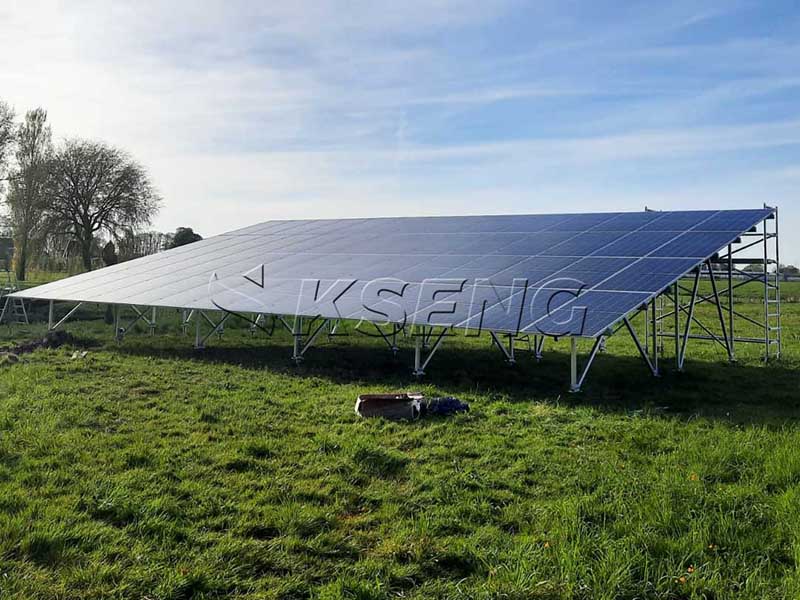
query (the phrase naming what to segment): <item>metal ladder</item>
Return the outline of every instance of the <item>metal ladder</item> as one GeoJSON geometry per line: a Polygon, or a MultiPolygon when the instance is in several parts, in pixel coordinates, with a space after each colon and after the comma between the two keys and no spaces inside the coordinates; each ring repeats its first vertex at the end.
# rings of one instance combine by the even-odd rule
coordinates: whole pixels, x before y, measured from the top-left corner
{"type": "Polygon", "coordinates": [[[781,358],[782,340],[781,305],[780,285],[781,277],[777,213],[775,218],[771,220],[774,224],[774,232],[768,231],[767,220],[763,224],[764,246],[764,294],[765,300],[764,309],[765,361],[772,359],[777,359],[781,358]],[[774,240],[774,258],[769,257],[769,240],[774,240]],[[769,267],[770,263],[775,265],[774,271],[770,272],[769,267]]]}
{"type": "Polygon", "coordinates": [[[30,325],[23,298],[12,298],[8,296],[12,293],[19,290],[13,273],[5,264],[4,275],[4,282],[0,282],[0,325],[6,319],[9,325],[17,324],[24,325],[30,325]]]}
{"type": "Polygon", "coordinates": [[[10,325],[30,325],[23,298],[12,298],[6,295],[2,301],[2,310],[0,310],[0,325],[5,320],[10,325]]]}

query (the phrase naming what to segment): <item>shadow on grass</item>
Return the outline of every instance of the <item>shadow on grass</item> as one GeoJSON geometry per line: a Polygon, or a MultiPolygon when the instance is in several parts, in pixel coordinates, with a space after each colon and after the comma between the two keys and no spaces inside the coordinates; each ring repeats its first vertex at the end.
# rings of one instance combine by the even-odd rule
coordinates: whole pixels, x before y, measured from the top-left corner
{"type": "Polygon", "coordinates": [[[413,349],[404,346],[395,358],[382,343],[370,338],[349,337],[312,348],[301,365],[296,366],[290,361],[291,343],[290,339],[237,336],[213,339],[205,350],[197,351],[192,348],[190,338],[172,336],[161,338],[141,336],[127,340],[115,350],[123,354],[175,358],[230,365],[259,371],[264,370],[306,378],[321,378],[336,384],[360,383],[392,390],[432,387],[440,394],[467,397],[480,396],[510,402],[549,402],[569,406],[591,406],[602,411],[692,416],[699,415],[745,424],[777,425],[800,416],[800,371],[785,362],[765,366],[758,363],[730,364],[719,359],[687,360],[685,372],[677,373],[672,360],[662,361],[662,377],[654,378],[639,357],[609,353],[598,354],[580,394],[569,394],[569,355],[564,345],[547,347],[543,359],[537,362],[529,352],[518,352],[516,366],[507,365],[497,349],[485,344],[455,342],[449,348],[446,341],[431,361],[421,382],[412,377],[413,349]]]}

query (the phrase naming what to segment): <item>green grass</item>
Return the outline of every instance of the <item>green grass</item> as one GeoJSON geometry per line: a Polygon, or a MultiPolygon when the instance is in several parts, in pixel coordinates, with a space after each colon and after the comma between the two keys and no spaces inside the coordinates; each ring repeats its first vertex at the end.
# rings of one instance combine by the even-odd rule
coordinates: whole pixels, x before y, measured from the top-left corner
{"type": "MultiPolygon", "coordinates": [[[[0,366],[0,598],[312,598],[316,599],[451,598],[759,598],[800,598],[800,339],[800,304],[785,305],[785,357],[780,363],[762,365],[757,347],[742,348],[739,365],[726,364],[722,348],[692,341],[686,373],[675,373],[667,342],[663,378],[650,378],[622,333],[610,339],[608,352],[599,356],[582,395],[565,394],[569,369],[566,343],[549,344],[541,364],[523,354],[516,368],[507,367],[486,339],[448,338],[421,385],[411,379],[409,343],[396,361],[374,338],[348,337],[310,350],[302,367],[289,364],[290,340],[283,333],[270,340],[233,327],[199,354],[165,314],[156,337],[134,332],[119,347],[111,341],[109,327],[90,309],[65,328],[80,339],[75,346],[24,355],[19,363],[0,366]],[[421,387],[428,394],[454,395],[471,403],[470,414],[405,423],[358,419],[352,409],[358,393],[421,387]],[[85,359],[70,359],[75,347],[91,350],[85,359]]],[[[0,345],[42,333],[38,325],[0,333],[0,345]]],[[[757,315],[759,305],[742,306],[757,315]]]]}

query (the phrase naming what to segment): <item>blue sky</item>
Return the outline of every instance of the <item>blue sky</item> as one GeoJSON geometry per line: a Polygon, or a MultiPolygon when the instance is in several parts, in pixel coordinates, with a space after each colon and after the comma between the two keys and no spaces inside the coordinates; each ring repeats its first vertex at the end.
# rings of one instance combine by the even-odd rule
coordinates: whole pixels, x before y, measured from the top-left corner
{"type": "Polygon", "coordinates": [[[780,205],[784,260],[800,264],[800,205],[800,5],[796,2],[541,2],[433,0],[397,3],[300,1],[289,3],[223,2],[10,1],[0,5],[0,95],[21,111],[38,104],[48,108],[56,136],[78,135],[105,140],[128,149],[149,168],[166,202],[155,226],[164,230],[187,224],[206,235],[273,218],[612,210],[749,207],[780,205]]]}

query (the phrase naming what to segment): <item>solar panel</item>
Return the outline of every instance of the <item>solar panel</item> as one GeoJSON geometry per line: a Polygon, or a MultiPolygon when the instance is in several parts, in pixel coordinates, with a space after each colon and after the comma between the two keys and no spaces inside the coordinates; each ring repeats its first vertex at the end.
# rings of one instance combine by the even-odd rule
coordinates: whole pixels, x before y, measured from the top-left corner
{"type": "Polygon", "coordinates": [[[370,219],[272,221],[253,225],[182,247],[19,292],[15,296],[37,299],[229,311],[239,313],[269,313],[399,322],[469,328],[480,327],[499,332],[534,332],[555,335],[597,336],[770,215],[774,209],[744,210],[388,218],[370,219]]]}

